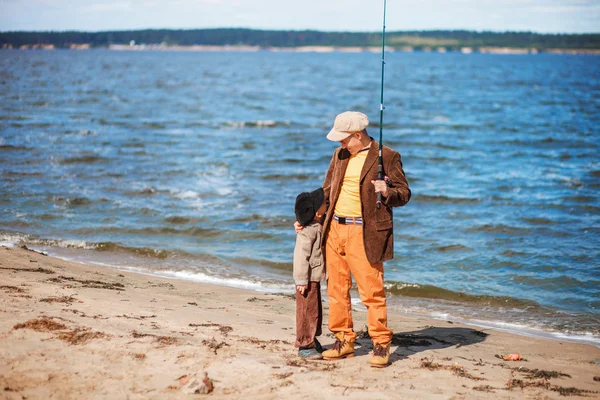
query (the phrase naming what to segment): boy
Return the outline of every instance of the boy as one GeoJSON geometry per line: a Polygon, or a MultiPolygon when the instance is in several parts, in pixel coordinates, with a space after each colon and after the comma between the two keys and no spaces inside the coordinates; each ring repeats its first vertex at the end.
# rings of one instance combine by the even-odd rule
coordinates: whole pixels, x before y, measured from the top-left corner
{"type": "Polygon", "coordinates": [[[322,222],[326,207],[323,188],[320,188],[312,192],[303,192],[296,198],[295,209],[296,220],[303,228],[297,235],[294,253],[293,274],[296,287],[296,341],[295,345],[299,348],[298,355],[309,360],[321,359],[322,348],[316,337],[321,335],[322,313],[320,282],[326,279],[325,264],[321,248],[322,222]]]}

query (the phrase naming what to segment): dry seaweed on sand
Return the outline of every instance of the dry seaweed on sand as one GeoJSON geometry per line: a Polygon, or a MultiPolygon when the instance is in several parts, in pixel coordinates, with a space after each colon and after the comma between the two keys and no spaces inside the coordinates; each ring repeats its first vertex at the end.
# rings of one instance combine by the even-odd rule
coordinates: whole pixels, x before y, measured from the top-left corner
{"type": "Polygon", "coordinates": [[[233,328],[229,326],[215,323],[211,323],[195,324],[191,323],[187,326],[194,327],[217,327],[221,333],[225,336],[229,335],[227,334],[233,331],[233,328]]]}
{"type": "Polygon", "coordinates": [[[40,318],[27,321],[23,323],[17,324],[13,327],[14,330],[23,329],[25,328],[34,330],[38,332],[45,332],[68,329],[64,324],[58,323],[47,317],[40,317],[40,318]]]}
{"type": "Polygon", "coordinates": [[[550,385],[548,381],[543,381],[527,382],[520,379],[516,379],[512,378],[514,379],[509,379],[509,380],[506,385],[507,390],[511,390],[514,388],[520,388],[522,389],[528,387],[539,387],[547,389],[551,388],[550,387],[550,385]]]}
{"type": "Polygon", "coordinates": [[[1,287],[0,285],[0,290],[3,290],[7,293],[23,293],[27,292],[23,289],[19,287],[6,285],[2,285],[1,287]]]}
{"type": "Polygon", "coordinates": [[[142,333],[138,332],[134,330],[132,332],[132,336],[135,338],[149,337],[154,337],[157,335],[142,333]]]}
{"type": "Polygon", "coordinates": [[[40,302],[55,303],[69,303],[69,304],[74,302],[78,300],[74,297],[70,296],[62,296],[58,297],[52,297],[44,298],[39,300],[40,302]]]}
{"type": "Polygon", "coordinates": [[[293,375],[293,372],[285,372],[287,373],[272,374],[272,376],[278,379],[285,379],[293,375]]]}
{"type": "Polygon", "coordinates": [[[370,389],[366,386],[352,386],[348,385],[338,384],[331,383],[330,386],[333,387],[344,388],[344,392],[342,393],[345,393],[345,391],[350,389],[353,390],[365,390],[370,389]]]}
{"type": "Polygon", "coordinates": [[[479,386],[476,386],[472,388],[473,390],[480,391],[488,393],[495,393],[495,390],[497,390],[497,388],[495,388],[489,385],[483,385],[479,386]]]}
{"type": "Polygon", "coordinates": [[[293,344],[289,342],[289,341],[276,339],[267,341],[261,340],[253,337],[250,337],[242,339],[243,342],[246,342],[254,344],[264,349],[265,348],[269,345],[278,345],[280,344],[289,345],[293,344]]]}
{"type": "Polygon", "coordinates": [[[218,342],[213,338],[210,340],[203,340],[202,344],[208,347],[212,350],[213,350],[215,355],[216,355],[218,350],[225,346],[231,346],[225,342],[218,342]]]}
{"type": "Polygon", "coordinates": [[[118,315],[115,317],[120,318],[124,318],[131,319],[142,320],[151,318],[155,318],[158,317],[154,314],[149,316],[132,316],[124,314],[120,315],[118,315]]]}
{"type": "Polygon", "coordinates": [[[165,336],[158,336],[155,338],[155,342],[160,344],[163,345],[175,345],[180,343],[179,339],[173,337],[165,336]]]}
{"type": "Polygon", "coordinates": [[[578,389],[574,387],[567,387],[553,386],[549,389],[556,392],[557,392],[562,396],[574,396],[589,397],[586,395],[591,394],[597,394],[600,392],[596,391],[578,389]]]}
{"type": "Polygon", "coordinates": [[[286,298],[295,300],[296,299],[296,295],[294,291],[294,294],[276,293],[269,293],[265,295],[275,296],[278,296],[286,298]]]}
{"type": "Polygon", "coordinates": [[[471,374],[462,366],[456,363],[456,364],[451,366],[439,364],[432,361],[427,358],[423,358],[419,367],[428,369],[431,371],[443,369],[452,371],[457,376],[466,378],[474,380],[485,380],[485,378],[478,377],[471,374]]]}
{"type": "Polygon", "coordinates": [[[309,361],[304,359],[300,357],[294,357],[286,361],[286,366],[296,367],[301,368],[306,368],[312,371],[332,371],[338,368],[342,364],[338,363],[328,362],[323,362],[309,361]]]}
{"type": "Polygon", "coordinates": [[[58,334],[57,338],[66,342],[73,345],[80,345],[85,344],[94,339],[107,337],[110,336],[102,332],[95,332],[88,329],[90,328],[77,328],[72,331],[64,332],[58,334]]]}
{"type": "Polygon", "coordinates": [[[540,378],[547,379],[565,377],[571,378],[572,377],[568,374],[556,371],[543,370],[537,369],[531,369],[524,367],[519,367],[517,368],[512,368],[513,371],[519,372],[525,374],[525,378],[530,379],[536,379],[540,378]]]}
{"type": "Polygon", "coordinates": [[[153,334],[141,333],[135,330],[132,330],[132,336],[135,338],[152,337],[154,338],[154,342],[163,345],[172,345],[179,344],[179,339],[173,337],[165,336],[158,336],[153,334]]]}
{"type": "Polygon", "coordinates": [[[48,280],[52,282],[61,283],[65,281],[81,283],[82,287],[89,288],[106,289],[111,290],[124,291],[124,285],[120,283],[105,282],[94,280],[82,280],[71,277],[63,276],[59,276],[48,280]]]}
{"type": "Polygon", "coordinates": [[[55,274],[55,271],[48,269],[40,267],[36,268],[16,268],[4,267],[0,267],[0,269],[17,271],[18,272],[35,272],[49,274],[55,274]]]}
{"type": "Polygon", "coordinates": [[[266,302],[274,300],[271,298],[264,298],[252,297],[245,300],[248,302],[266,302]]]}

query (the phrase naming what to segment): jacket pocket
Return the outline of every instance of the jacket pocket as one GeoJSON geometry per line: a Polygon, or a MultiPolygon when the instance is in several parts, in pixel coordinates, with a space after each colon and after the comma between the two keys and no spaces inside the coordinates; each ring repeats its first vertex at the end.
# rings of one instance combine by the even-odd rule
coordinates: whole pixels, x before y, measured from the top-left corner
{"type": "Polygon", "coordinates": [[[393,226],[393,222],[392,219],[388,219],[390,220],[378,221],[376,223],[376,230],[379,231],[391,230],[393,226]]]}

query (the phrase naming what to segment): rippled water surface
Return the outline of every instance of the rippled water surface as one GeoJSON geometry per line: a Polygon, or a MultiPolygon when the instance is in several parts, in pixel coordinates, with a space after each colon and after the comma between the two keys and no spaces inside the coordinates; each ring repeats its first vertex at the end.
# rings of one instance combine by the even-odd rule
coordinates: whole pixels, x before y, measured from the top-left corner
{"type": "MultiPolygon", "coordinates": [[[[321,184],[335,145],[324,138],[337,113],[350,109],[363,111],[371,117],[370,134],[378,136],[380,54],[123,52],[95,50],[42,52],[0,51],[0,240],[24,243],[62,257],[181,278],[266,290],[290,290],[293,245],[293,202],[298,192],[312,190],[321,184]]],[[[400,151],[414,199],[395,213],[396,258],[386,264],[386,278],[393,310],[459,319],[517,330],[537,329],[600,343],[600,56],[391,53],[387,55],[385,96],[384,143],[400,151]]]]}

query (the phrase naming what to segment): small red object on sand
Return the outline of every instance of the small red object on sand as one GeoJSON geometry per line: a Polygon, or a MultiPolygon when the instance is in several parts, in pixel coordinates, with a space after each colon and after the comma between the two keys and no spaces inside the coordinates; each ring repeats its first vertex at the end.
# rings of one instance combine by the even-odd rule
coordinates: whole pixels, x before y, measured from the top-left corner
{"type": "Polygon", "coordinates": [[[507,361],[519,361],[521,360],[521,356],[519,354],[515,353],[513,354],[511,354],[504,356],[504,360],[507,361]]]}

